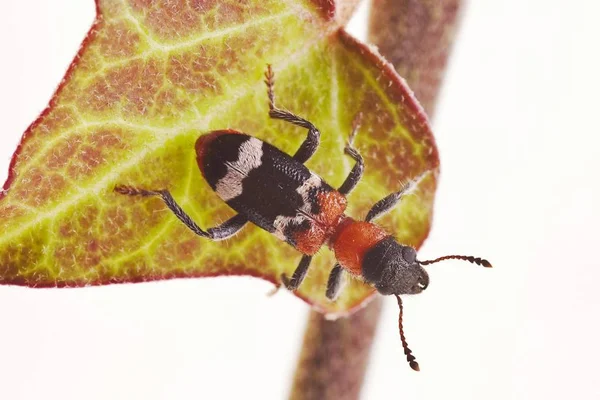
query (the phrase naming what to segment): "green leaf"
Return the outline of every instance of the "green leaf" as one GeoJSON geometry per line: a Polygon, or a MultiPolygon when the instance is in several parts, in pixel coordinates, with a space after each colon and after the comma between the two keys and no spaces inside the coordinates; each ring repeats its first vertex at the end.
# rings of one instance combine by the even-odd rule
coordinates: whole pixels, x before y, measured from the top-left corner
{"type": "MultiPolygon", "coordinates": [[[[312,121],[322,132],[321,148],[306,165],[335,187],[341,184],[353,164],[342,152],[356,114],[363,112],[363,120],[355,144],[365,158],[366,170],[363,180],[349,198],[348,214],[360,220],[374,202],[400,187],[402,182],[431,170],[415,192],[380,222],[403,243],[419,246],[428,234],[439,163],[434,141],[424,113],[394,69],[369,48],[339,29],[355,2],[309,1],[269,1],[99,0],[97,19],[49,106],[25,133],[10,166],[9,177],[0,196],[0,283],[42,287],[64,287],[225,275],[252,275],[278,283],[281,273],[292,274],[301,256],[292,248],[256,226],[247,226],[240,234],[225,242],[211,242],[193,235],[158,199],[126,197],[112,191],[116,184],[168,190],[203,229],[213,226],[233,215],[233,211],[217,197],[202,177],[196,165],[194,143],[199,136],[211,130],[230,128],[249,133],[292,154],[307,135],[305,130],[269,118],[263,74],[268,62],[274,66],[278,105],[312,121]]],[[[325,284],[335,258],[326,249],[316,256],[307,278],[296,294],[323,312],[342,313],[356,308],[373,293],[373,288],[352,277],[339,299],[332,303],[325,298],[325,284]]]]}

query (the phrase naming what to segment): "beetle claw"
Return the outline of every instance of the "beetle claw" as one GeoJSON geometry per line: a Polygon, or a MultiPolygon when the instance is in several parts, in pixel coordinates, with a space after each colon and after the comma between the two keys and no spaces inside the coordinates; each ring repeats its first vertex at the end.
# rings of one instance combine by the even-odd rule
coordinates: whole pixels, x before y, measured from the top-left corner
{"type": "Polygon", "coordinates": [[[268,292],[266,293],[267,297],[272,297],[276,295],[278,293],[282,286],[282,283],[280,282],[276,284],[275,284],[273,288],[268,292]]]}

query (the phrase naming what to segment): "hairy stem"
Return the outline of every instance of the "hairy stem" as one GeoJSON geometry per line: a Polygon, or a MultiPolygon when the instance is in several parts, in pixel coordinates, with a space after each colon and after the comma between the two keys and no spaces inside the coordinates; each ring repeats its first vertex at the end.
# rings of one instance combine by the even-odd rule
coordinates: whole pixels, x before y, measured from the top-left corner
{"type": "Polygon", "coordinates": [[[326,320],[320,313],[313,311],[310,314],[299,361],[290,398],[294,400],[313,399],[354,399],[358,397],[368,362],[370,350],[380,313],[382,303],[381,298],[377,297],[367,306],[348,317],[332,321],[326,320]]]}
{"type": "MultiPolygon", "coordinates": [[[[381,54],[393,64],[400,75],[404,77],[429,115],[433,113],[456,28],[461,0],[373,0],[370,18],[369,41],[378,46],[381,54]]],[[[316,310],[310,313],[290,397],[293,400],[320,399],[358,399],[369,359],[370,351],[382,307],[382,299],[378,296],[365,307],[348,317],[329,322],[316,310]]]]}
{"type": "Polygon", "coordinates": [[[384,57],[393,64],[400,75],[405,78],[427,113],[430,117],[434,114],[436,102],[453,42],[458,23],[458,17],[461,6],[462,0],[373,0],[370,16],[370,27],[368,41],[378,46],[379,50],[384,57]]]}

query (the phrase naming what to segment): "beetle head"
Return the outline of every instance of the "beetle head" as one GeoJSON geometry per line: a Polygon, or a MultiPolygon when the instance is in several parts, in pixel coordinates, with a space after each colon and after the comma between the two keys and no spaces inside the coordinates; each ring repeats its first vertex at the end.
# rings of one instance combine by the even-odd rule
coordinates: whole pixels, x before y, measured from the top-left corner
{"type": "Polygon", "coordinates": [[[366,281],[373,285],[381,294],[386,295],[418,294],[427,288],[429,284],[429,277],[427,273],[419,263],[416,258],[416,250],[412,247],[399,244],[393,237],[389,236],[379,242],[366,253],[363,259],[362,274],[366,281]]]}
{"type": "Polygon", "coordinates": [[[406,358],[412,370],[419,371],[420,367],[406,341],[402,324],[403,310],[402,301],[399,295],[406,294],[417,294],[426,289],[429,284],[429,277],[423,266],[451,259],[457,259],[466,261],[489,268],[493,266],[486,260],[475,256],[453,255],[444,256],[433,260],[421,261],[417,260],[416,250],[412,247],[399,244],[393,237],[389,236],[377,243],[367,251],[363,258],[362,273],[365,280],[372,285],[383,295],[395,294],[399,307],[399,331],[406,358]]]}

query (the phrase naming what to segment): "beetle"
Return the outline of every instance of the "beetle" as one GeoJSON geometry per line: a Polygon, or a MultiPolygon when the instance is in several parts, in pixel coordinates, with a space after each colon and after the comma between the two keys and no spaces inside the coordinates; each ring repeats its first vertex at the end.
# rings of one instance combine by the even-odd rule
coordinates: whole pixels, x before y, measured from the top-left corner
{"type": "Polygon", "coordinates": [[[402,326],[402,303],[400,295],[420,293],[429,286],[429,277],[423,266],[449,259],[459,259],[487,267],[492,267],[487,260],[470,256],[451,255],[428,261],[418,261],[415,248],[398,243],[396,239],[372,222],[396,206],[404,196],[410,193],[424,176],[411,180],[400,189],[374,204],[363,221],[356,220],[345,214],[347,203],[346,197],[359,183],[365,169],[363,157],[352,144],[359,126],[355,123],[343,152],[356,162],[342,185],[335,189],[304,165],[317,150],[320,142],[320,132],[311,122],[275,105],[274,74],[269,64],[265,74],[270,118],[282,120],[307,129],[307,137],[292,157],[268,143],[250,135],[232,129],[212,131],[199,137],[195,145],[197,164],[204,178],[221,199],[238,213],[218,226],[203,231],[179,206],[168,190],[149,190],[117,184],[115,191],[123,195],[160,197],[175,216],[197,235],[215,241],[227,239],[237,234],[249,221],[286,242],[303,254],[291,278],[282,273],[281,282],[290,291],[296,290],[305,278],[313,257],[324,244],[334,251],[337,262],[330,272],[325,296],[332,301],[339,295],[344,270],[373,286],[380,294],[396,296],[400,308],[399,329],[404,352],[412,369],[419,371],[419,366],[406,342],[402,326]]]}

